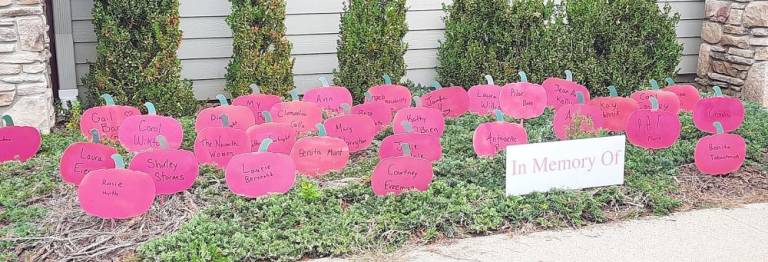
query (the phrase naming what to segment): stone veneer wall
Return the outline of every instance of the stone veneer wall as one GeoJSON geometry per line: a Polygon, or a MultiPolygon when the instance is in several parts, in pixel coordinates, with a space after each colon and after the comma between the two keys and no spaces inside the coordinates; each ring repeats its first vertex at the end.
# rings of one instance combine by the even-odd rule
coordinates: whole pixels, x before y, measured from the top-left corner
{"type": "Polygon", "coordinates": [[[745,99],[758,102],[768,107],[768,1],[751,0],[707,0],[705,10],[706,20],[703,25],[702,32],[702,42],[700,49],[696,82],[705,86],[721,86],[725,92],[731,95],[740,95],[745,99]]]}
{"type": "Polygon", "coordinates": [[[50,57],[49,46],[49,40],[46,33],[48,29],[44,15],[43,2],[39,0],[0,0],[0,114],[10,114],[14,119],[17,125],[27,125],[39,128],[42,132],[47,133],[54,124],[54,115],[53,100],[48,61],[50,57]]]}

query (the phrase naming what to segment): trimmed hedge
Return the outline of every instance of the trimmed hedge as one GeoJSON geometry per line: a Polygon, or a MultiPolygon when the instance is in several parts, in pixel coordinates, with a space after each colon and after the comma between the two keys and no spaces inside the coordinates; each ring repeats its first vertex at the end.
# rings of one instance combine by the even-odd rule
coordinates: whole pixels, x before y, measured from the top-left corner
{"type": "Polygon", "coordinates": [[[262,93],[284,96],[292,89],[294,84],[292,72],[294,61],[290,56],[292,46],[285,34],[286,29],[284,21],[286,14],[286,2],[282,0],[264,0],[260,1],[248,0],[230,0],[232,4],[232,12],[226,19],[233,32],[234,43],[233,50],[233,57],[227,68],[226,81],[226,89],[234,97],[251,93],[250,85],[256,83],[263,88],[262,93]]]}
{"type": "Polygon", "coordinates": [[[85,107],[97,106],[100,94],[107,93],[112,95],[117,103],[133,105],[141,108],[144,102],[152,101],[159,112],[175,116],[190,115],[194,113],[198,104],[193,94],[190,81],[181,80],[180,76],[181,66],[176,54],[181,38],[179,27],[178,0],[96,0],[92,11],[97,41],[97,62],[90,67],[90,73],[82,80],[89,92],[83,98],[85,107]]]}

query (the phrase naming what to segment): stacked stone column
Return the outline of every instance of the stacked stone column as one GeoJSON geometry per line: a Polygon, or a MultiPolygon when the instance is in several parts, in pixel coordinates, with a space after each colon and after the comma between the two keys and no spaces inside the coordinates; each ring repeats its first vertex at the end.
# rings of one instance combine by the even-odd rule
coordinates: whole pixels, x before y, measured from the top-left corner
{"type": "Polygon", "coordinates": [[[700,49],[696,82],[705,86],[719,85],[730,95],[739,95],[745,99],[755,101],[768,106],[768,1],[751,0],[706,0],[705,19],[702,29],[702,38],[703,42],[700,49]]]}
{"type": "Polygon", "coordinates": [[[48,29],[44,14],[43,4],[41,0],[0,0],[0,114],[9,114],[13,116],[17,125],[27,125],[36,127],[47,133],[54,124],[54,116],[53,101],[48,61],[50,56],[49,47],[49,40],[46,33],[48,29]]]}

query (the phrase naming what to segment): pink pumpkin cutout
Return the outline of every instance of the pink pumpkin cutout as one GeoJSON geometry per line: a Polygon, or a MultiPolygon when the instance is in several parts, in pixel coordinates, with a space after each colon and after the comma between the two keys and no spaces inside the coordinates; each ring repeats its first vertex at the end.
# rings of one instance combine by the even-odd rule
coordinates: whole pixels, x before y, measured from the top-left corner
{"type": "Polygon", "coordinates": [[[357,152],[367,149],[372,143],[377,131],[375,123],[371,118],[365,115],[355,114],[349,114],[350,108],[348,104],[343,104],[342,106],[347,114],[330,118],[325,121],[325,128],[326,126],[328,136],[338,138],[344,140],[347,144],[351,153],[357,152]]]}
{"type": "Polygon", "coordinates": [[[636,146],[647,149],[661,149],[671,147],[676,142],[680,135],[681,129],[681,123],[678,115],[670,112],[659,110],[657,99],[651,96],[650,100],[652,105],[652,109],[641,109],[634,112],[631,116],[628,122],[626,132],[627,138],[630,143],[636,146]]]}
{"type": "Polygon", "coordinates": [[[410,151],[410,146],[406,143],[402,143],[403,156],[381,159],[375,168],[371,177],[371,184],[373,192],[379,196],[386,196],[390,194],[399,195],[405,191],[410,190],[427,191],[434,177],[432,163],[427,160],[411,156],[410,151]]]}
{"type": "Polygon", "coordinates": [[[36,128],[24,126],[14,126],[13,118],[9,115],[3,115],[1,121],[5,120],[5,127],[0,128],[0,155],[0,164],[7,161],[26,161],[35,156],[40,148],[42,142],[40,133],[36,128]]]}
{"type": "Polygon", "coordinates": [[[185,191],[193,186],[199,172],[199,168],[197,160],[193,152],[183,150],[169,149],[165,137],[159,135],[156,139],[160,144],[161,149],[141,153],[135,156],[131,161],[129,165],[129,169],[146,173],[151,176],[154,181],[157,195],[169,195],[185,191]]]}
{"type": "Polygon", "coordinates": [[[541,84],[546,91],[547,97],[547,106],[557,109],[565,105],[574,104],[578,103],[577,93],[582,93],[587,104],[590,100],[590,94],[588,88],[573,81],[573,73],[569,70],[565,70],[566,79],[554,78],[548,78],[541,84]]]}
{"type": "Polygon", "coordinates": [[[101,96],[105,101],[107,105],[95,107],[86,110],[80,118],[80,126],[81,134],[88,139],[92,139],[90,130],[94,129],[98,130],[101,138],[114,140],[118,140],[118,131],[119,127],[126,118],[136,115],[141,115],[141,112],[137,108],[130,106],[119,106],[115,105],[112,96],[107,94],[101,96]]]}
{"type": "Polygon", "coordinates": [[[265,120],[265,123],[250,127],[246,132],[249,138],[251,147],[251,152],[257,152],[261,146],[261,142],[265,139],[269,138],[272,142],[269,148],[271,152],[286,154],[290,154],[291,150],[297,139],[297,134],[293,127],[287,123],[277,123],[272,121],[271,113],[265,111],[261,114],[265,120]]]}
{"type": "Polygon", "coordinates": [[[229,127],[228,118],[226,115],[221,115],[222,127],[210,127],[199,131],[194,144],[194,152],[199,164],[213,164],[219,168],[224,169],[232,158],[237,155],[250,152],[251,146],[247,133],[241,130],[229,127]]]}
{"type": "Polygon", "coordinates": [[[320,176],[332,171],[340,171],[346,166],[349,160],[349,149],[345,141],[337,138],[327,136],[326,130],[324,124],[317,124],[317,128],[319,132],[319,136],[315,137],[306,137],[297,141],[292,150],[290,155],[294,162],[299,173],[308,176],[320,176]]]}
{"type": "Polygon", "coordinates": [[[357,114],[366,115],[370,117],[374,121],[378,131],[383,131],[392,122],[393,114],[388,106],[382,102],[377,101],[373,101],[372,96],[366,92],[366,103],[353,106],[351,110],[353,114],[357,114]]]}
{"type": "Polygon", "coordinates": [[[674,114],[678,114],[680,110],[680,102],[676,94],[672,92],[660,90],[658,84],[655,80],[650,80],[652,90],[647,90],[637,91],[631,94],[631,98],[637,101],[640,109],[651,109],[650,97],[656,98],[658,102],[659,110],[672,113],[674,114]]]}
{"type": "Polygon", "coordinates": [[[720,175],[733,173],[739,170],[743,164],[746,158],[746,141],[739,135],[725,133],[721,123],[715,122],[713,125],[717,128],[717,134],[706,136],[700,139],[696,146],[694,155],[695,159],[695,164],[699,171],[705,174],[712,175],[720,175]]]}
{"type": "Polygon", "coordinates": [[[116,169],[106,169],[96,170],[89,173],[83,179],[78,189],[78,199],[81,207],[87,214],[105,219],[126,219],[139,216],[149,211],[156,194],[154,182],[148,174],[142,172],[125,169],[125,165],[121,156],[116,154],[111,157],[115,160],[116,169]]]}
{"type": "Polygon", "coordinates": [[[484,123],[478,126],[475,131],[473,137],[473,147],[476,154],[482,157],[491,157],[506,149],[508,145],[528,144],[528,136],[526,130],[522,125],[518,124],[509,123],[505,121],[504,116],[501,110],[496,110],[496,122],[484,123]]]}
{"type": "Polygon", "coordinates": [[[282,102],[281,97],[274,95],[261,94],[258,86],[254,84],[251,87],[253,91],[253,94],[240,96],[232,100],[232,105],[237,106],[241,106],[248,107],[251,111],[254,117],[255,122],[253,123],[256,125],[265,123],[265,119],[263,117],[262,112],[268,111],[276,104],[282,102]]]}
{"type": "Polygon", "coordinates": [[[127,118],[119,128],[118,133],[118,138],[121,145],[129,151],[135,153],[152,150],[160,148],[160,144],[155,140],[159,134],[167,138],[170,149],[179,149],[183,141],[183,131],[181,123],[172,117],[158,116],[153,103],[148,102],[144,104],[148,110],[148,115],[138,115],[127,118]]]}
{"type": "MultiPolygon", "coordinates": [[[[412,124],[413,132],[417,133],[431,135],[436,137],[440,137],[443,135],[445,128],[445,120],[441,112],[437,109],[422,107],[421,100],[419,97],[414,97],[414,101],[416,101],[416,107],[412,107],[404,108],[396,112],[393,123],[401,123],[406,120],[412,124]]],[[[394,125],[392,131],[396,134],[405,133],[406,131],[402,125],[394,125]]]]}
{"type": "Polygon", "coordinates": [[[577,92],[577,104],[565,104],[556,109],[553,121],[553,129],[556,137],[561,140],[569,139],[569,130],[577,118],[581,117],[584,122],[580,123],[579,132],[596,133],[603,127],[604,123],[602,112],[600,107],[588,104],[585,104],[584,96],[581,92],[577,92]]]}
{"type": "Polygon", "coordinates": [[[111,156],[118,153],[114,148],[100,144],[100,132],[96,129],[92,129],[92,133],[93,143],[85,142],[80,142],[72,144],[64,151],[60,160],[60,174],[64,182],[75,185],[79,185],[84,177],[91,171],[103,169],[111,169],[115,167],[114,161],[111,156]]]}
{"type": "Polygon", "coordinates": [[[295,183],[296,177],[296,168],[294,162],[288,155],[277,153],[267,152],[272,139],[267,138],[260,142],[260,148],[257,152],[238,155],[231,159],[225,170],[225,177],[228,188],[235,194],[241,196],[249,198],[254,198],[266,196],[277,193],[286,193],[292,188],[295,183]]]}
{"type": "Polygon", "coordinates": [[[435,136],[424,134],[414,133],[411,124],[411,123],[407,121],[400,122],[406,133],[394,134],[383,139],[379,148],[379,158],[384,159],[403,155],[402,144],[409,144],[410,146],[411,152],[414,157],[425,159],[434,162],[439,160],[442,155],[442,150],[440,138],[435,136]]]}
{"type": "Polygon", "coordinates": [[[221,121],[220,116],[227,115],[229,118],[230,127],[245,131],[250,127],[254,125],[256,121],[253,113],[250,108],[245,106],[229,105],[226,97],[220,94],[216,96],[220,102],[220,106],[207,108],[199,112],[196,118],[195,125],[195,130],[199,132],[201,130],[210,127],[221,127],[221,121]]]}
{"type": "Polygon", "coordinates": [[[422,105],[427,108],[431,108],[439,110],[445,118],[456,118],[468,112],[469,108],[469,97],[466,90],[462,87],[458,86],[452,86],[443,88],[436,80],[433,83],[435,90],[428,93],[421,97],[422,105]]]}
{"type": "Polygon", "coordinates": [[[276,123],[287,123],[291,125],[297,133],[297,135],[303,135],[309,132],[317,131],[316,130],[315,126],[323,120],[322,109],[318,104],[309,102],[299,101],[298,92],[295,90],[291,91],[292,101],[279,103],[273,106],[270,110],[270,112],[276,123]]]}
{"type": "Polygon", "coordinates": [[[316,103],[324,110],[334,115],[339,115],[344,114],[343,104],[352,105],[353,101],[352,95],[347,88],[339,86],[330,86],[330,85],[325,77],[319,77],[323,87],[311,89],[304,94],[302,101],[316,103]]]}
{"type": "Polygon", "coordinates": [[[542,115],[547,105],[547,91],[541,86],[527,81],[527,75],[522,71],[519,72],[521,82],[509,84],[503,86],[499,97],[500,109],[506,114],[517,119],[528,119],[535,118],[542,115]]]}
{"type": "Polygon", "coordinates": [[[676,94],[679,100],[680,105],[680,109],[687,112],[692,112],[694,109],[696,104],[701,98],[700,94],[697,88],[692,85],[680,84],[675,84],[674,80],[670,78],[666,78],[668,86],[661,90],[666,91],[676,94]]]}
{"type": "Polygon", "coordinates": [[[610,97],[599,97],[591,100],[589,104],[600,107],[604,121],[603,128],[613,132],[621,132],[625,131],[629,119],[632,114],[635,111],[639,109],[639,105],[634,99],[623,97],[619,97],[616,88],[613,86],[609,86],[610,92],[610,97]]]}
{"type": "Polygon", "coordinates": [[[708,133],[716,133],[716,130],[713,126],[714,122],[720,122],[725,132],[730,132],[739,128],[743,122],[745,117],[745,109],[741,101],[736,98],[723,96],[722,92],[719,87],[715,86],[715,96],[710,98],[702,99],[697,103],[693,112],[693,122],[698,129],[708,133]]]}
{"type": "Polygon", "coordinates": [[[385,83],[386,84],[374,86],[368,89],[368,93],[371,95],[372,101],[378,101],[386,104],[391,112],[396,112],[396,111],[411,105],[411,92],[407,87],[393,84],[392,81],[388,75],[384,75],[385,83]]]}
{"type": "Polygon", "coordinates": [[[484,76],[488,84],[482,85],[477,85],[470,88],[467,93],[469,98],[469,112],[479,115],[489,115],[493,114],[494,110],[499,108],[499,98],[501,94],[501,87],[495,84],[493,78],[489,75],[484,76]]]}

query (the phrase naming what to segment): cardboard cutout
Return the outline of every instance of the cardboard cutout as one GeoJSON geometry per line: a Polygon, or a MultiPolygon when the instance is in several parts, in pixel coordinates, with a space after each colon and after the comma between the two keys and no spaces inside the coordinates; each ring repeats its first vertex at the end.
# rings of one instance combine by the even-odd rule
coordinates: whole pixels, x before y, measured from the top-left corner
{"type": "Polygon", "coordinates": [[[265,111],[261,114],[263,119],[265,119],[265,123],[251,127],[246,131],[249,138],[251,147],[251,152],[258,152],[262,141],[267,138],[271,139],[270,151],[277,153],[290,154],[290,152],[297,139],[296,131],[287,123],[277,123],[272,121],[271,113],[265,111]]]}
{"type": "Polygon", "coordinates": [[[229,127],[228,118],[225,114],[221,116],[222,123],[222,127],[212,127],[206,128],[200,131],[197,136],[194,145],[194,152],[197,159],[200,164],[213,164],[219,168],[224,169],[232,157],[241,154],[246,153],[251,151],[251,146],[247,134],[242,130],[229,127]]]}
{"type": "Polygon", "coordinates": [[[248,107],[251,111],[253,115],[255,120],[254,124],[261,124],[265,123],[265,119],[263,117],[262,112],[268,111],[276,104],[282,102],[281,97],[274,95],[260,94],[260,86],[253,84],[251,87],[254,94],[241,96],[236,98],[232,100],[232,105],[237,106],[243,106],[248,107]]]}
{"type": "Polygon", "coordinates": [[[271,108],[270,112],[276,123],[287,123],[291,125],[297,133],[297,135],[303,135],[309,132],[316,131],[315,125],[323,121],[322,111],[319,105],[314,103],[309,102],[299,101],[298,90],[291,90],[292,102],[283,102],[275,105],[271,108]]]}
{"type": "Polygon", "coordinates": [[[0,128],[0,155],[0,164],[7,161],[11,161],[15,160],[20,161],[26,161],[35,156],[40,148],[42,142],[40,133],[36,128],[24,126],[14,126],[13,118],[9,115],[3,115],[1,121],[5,121],[5,127],[0,128]]]}
{"type": "Polygon", "coordinates": [[[509,123],[505,121],[504,116],[501,110],[496,110],[496,122],[484,123],[478,126],[473,135],[473,147],[476,154],[482,157],[491,157],[506,149],[508,145],[528,144],[528,136],[526,130],[522,125],[518,124],[509,123]]]}
{"type": "MultiPolygon", "coordinates": [[[[416,107],[403,108],[397,112],[393,120],[394,123],[401,123],[404,121],[410,122],[415,133],[425,134],[440,137],[443,135],[445,128],[445,121],[441,112],[437,109],[422,107],[421,100],[419,97],[414,97],[414,101],[416,101],[416,107]]],[[[395,134],[400,134],[406,132],[402,125],[396,125],[392,127],[395,134]]]]}
{"type": "Polygon", "coordinates": [[[667,91],[676,94],[679,100],[680,104],[680,109],[687,112],[692,112],[696,104],[701,98],[700,94],[697,88],[692,85],[680,84],[675,84],[674,80],[670,78],[666,78],[668,85],[667,87],[663,88],[663,91],[667,91]]]}
{"type": "Polygon", "coordinates": [[[111,156],[118,153],[117,150],[105,145],[100,144],[100,132],[96,129],[92,129],[92,143],[86,142],[80,142],[72,144],[64,151],[60,160],[60,174],[64,182],[75,185],[79,185],[84,177],[91,171],[103,169],[111,169],[115,167],[114,161],[111,156]]]}
{"type": "Polygon", "coordinates": [[[521,82],[504,85],[499,97],[501,110],[506,114],[518,119],[528,119],[535,118],[542,115],[547,105],[547,95],[546,91],[542,86],[528,82],[526,73],[520,70],[519,74],[521,79],[521,82]]]}
{"type": "Polygon", "coordinates": [[[716,133],[716,130],[713,126],[714,122],[720,122],[725,132],[730,132],[739,128],[744,121],[745,111],[744,107],[741,101],[737,98],[727,97],[723,95],[719,87],[715,86],[715,96],[710,98],[702,99],[697,103],[693,112],[693,120],[695,125],[698,129],[708,133],[716,133]]]}
{"type": "Polygon", "coordinates": [[[160,145],[160,149],[152,151],[141,153],[132,159],[129,165],[129,169],[142,172],[151,176],[154,182],[157,195],[168,195],[182,192],[192,187],[199,172],[199,168],[197,160],[193,152],[183,150],[169,149],[166,138],[159,135],[156,139],[160,145]]]}
{"type": "Polygon", "coordinates": [[[699,140],[695,149],[695,164],[699,171],[705,174],[712,175],[719,175],[737,172],[743,164],[746,158],[746,141],[739,135],[725,133],[721,122],[715,122],[714,125],[717,130],[717,134],[704,137],[699,140]]]}
{"type": "Polygon", "coordinates": [[[91,108],[86,110],[80,118],[80,126],[81,134],[90,140],[92,139],[90,130],[94,129],[98,130],[101,138],[104,139],[118,140],[118,128],[126,118],[136,115],[141,115],[139,109],[131,106],[116,106],[111,95],[105,94],[101,96],[105,101],[106,105],[91,108]]]}
{"type": "Polygon", "coordinates": [[[319,77],[323,87],[320,87],[311,89],[304,94],[302,101],[315,103],[319,105],[321,109],[334,115],[339,115],[344,114],[344,109],[342,108],[342,104],[353,105],[353,99],[350,92],[347,88],[339,86],[331,86],[325,77],[319,77]]]}
{"type": "Polygon", "coordinates": [[[659,106],[659,110],[672,113],[674,114],[678,114],[680,110],[680,102],[676,94],[668,91],[659,90],[658,83],[654,80],[649,80],[652,90],[647,90],[637,91],[633,93],[630,97],[638,102],[639,108],[645,110],[651,109],[651,104],[649,98],[653,97],[657,99],[659,106]]]}
{"type": "Polygon", "coordinates": [[[681,129],[681,123],[677,114],[660,110],[658,103],[655,97],[650,97],[651,105],[652,109],[643,109],[635,111],[629,119],[626,131],[627,138],[630,143],[639,147],[647,149],[658,149],[667,148],[671,146],[676,142],[680,135],[681,129]]]}
{"type": "Polygon", "coordinates": [[[629,119],[632,113],[639,109],[639,105],[634,99],[623,97],[619,97],[616,88],[613,86],[609,86],[610,93],[610,97],[600,97],[593,99],[590,103],[591,105],[598,106],[601,110],[604,121],[603,127],[608,130],[614,132],[623,132],[626,128],[629,119]]]}
{"type": "Polygon", "coordinates": [[[410,147],[406,142],[402,146],[403,155],[401,156],[390,158],[380,160],[373,172],[371,179],[371,184],[373,192],[379,196],[386,196],[390,194],[399,195],[405,191],[410,190],[424,191],[428,190],[434,175],[431,162],[427,160],[411,156],[410,151],[410,147]]]}
{"type": "Polygon", "coordinates": [[[296,178],[296,168],[292,159],[286,154],[267,152],[272,139],[266,138],[260,144],[260,149],[254,153],[248,153],[235,156],[229,163],[225,171],[225,178],[228,187],[234,194],[249,198],[254,198],[266,196],[277,193],[287,193],[294,185],[296,178]]]}
{"type": "Polygon", "coordinates": [[[489,115],[493,114],[494,110],[500,108],[499,99],[501,92],[501,87],[495,84],[492,76],[488,75],[485,76],[487,83],[484,85],[477,85],[472,87],[468,90],[469,102],[469,112],[480,115],[489,115]]]}
{"type": "Polygon", "coordinates": [[[390,135],[382,140],[379,150],[379,158],[382,159],[400,156],[403,155],[402,144],[409,144],[410,146],[411,152],[414,157],[425,159],[433,162],[437,161],[441,158],[442,152],[440,138],[435,136],[424,134],[419,134],[414,132],[410,122],[404,121],[400,123],[405,131],[404,133],[390,135]]]}
{"type": "Polygon", "coordinates": [[[374,101],[371,95],[366,92],[366,102],[363,104],[353,106],[351,110],[353,114],[357,114],[366,115],[370,117],[374,121],[378,131],[383,131],[392,122],[393,114],[388,106],[382,102],[374,101]]]}
{"type": "Polygon", "coordinates": [[[565,104],[556,109],[553,121],[553,127],[555,135],[558,139],[563,140],[569,139],[572,131],[573,125],[580,121],[579,132],[594,133],[598,132],[604,126],[604,121],[601,109],[597,106],[585,104],[585,98],[581,92],[577,92],[577,104],[565,104]]]}
{"type": "Polygon", "coordinates": [[[411,94],[409,89],[404,86],[392,84],[392,81],[388,75],[384,75],[385,84],[372,87],[367,90],[371,94],[373,101],[379,101],[385,104],[389,107],[390,112],[395,112],[400,109],[407,107],[411,105],[411,94]]]}
{"type": "Polygon", "coordinates": [[[557,109],[564,105],[575,104],[578,102],[577,93],[582,93],[585,102],[588,103],[590,100],[590,94],[588,88],[573,81],[573,73],[569,70],[565,70],[566,79],[554,78],[548,78],[541,84],[546,91],[547,97],[547,106],[557,109]]]}
{"type": "Polygon", "coordinates": [[[292,150],[290,155],[294,162],[299,173],[309,176],[318,176],[323,175],[331,171],[340,171],[347,165],[349,158],[349,148],[344,140],[328,136],[324,124],[317,124],[318,133],[318,137],[306,137],[297,141],[292,150]]]}
{"type": "Polygon", "coordinates": [[[153,103],[148,102],[144,104],[148,110],[148,115],[137,115],[126,118],[118,130],[118,138],[121,145],[129,151],[134,153],[158,149],[160,149],[160,144],[155,140],[158,135],[165,136],[171,149],[179,149],[183,141],[183,131],[181,123],[172,117],[158,116],[153,103]]]}
{"type": "Polygon", "coordinates": [[[78,189],[78,198],[81,208],[89,215],[99,217],[103,219],[126,219],[139,216],[147,212],[150,208],[156,195],[154,183],[151,177],[147,174],[142,172],[125,169],[125,165],[121,156],[116,154],[112,156],[115,162],[116,169],[106,169],[96,170],[89,173],[83,179],[78,189]]]}
{"type": "Polygon", "coordinates": [[[355,114],[350,114],[351,107],[347,104],[343,104],[342,107],[346,114],[346,115],[337,116],[326,120],[325,125],[327,129],[328,136],[338,138],[344,140],[347,144],[350,152],[353,153],[367,149],[372,143],[377,131],[375,123],[371,118],[365,115],[355,114]]]}
{"type": "Polygon", "coordinates": [[[421,97],[422,105],[427,108],[431,108],[439,110],[445,118],[456,118],[468,112],[469,108],[469,97],[465,89],[459,86],[442,87],[439,82],[434,81],[432,86],[436,89],[428,93],[421,97]]]}
{"type": "Polygon", "coordinates": [[[229,104],[226,97],[220,94],[216,96],[220,102],[220,106],[207,108],[199,112],[196,118],[195,125],[195,130],[198,132],[203,129],[210,127],[221,127],[221,122],[220,115],[228,115],[230,126],[228,127],[239,129],[244,131],[255,124],[255,118],[250,108],[244,106],[230,105],[229,104]]]}

